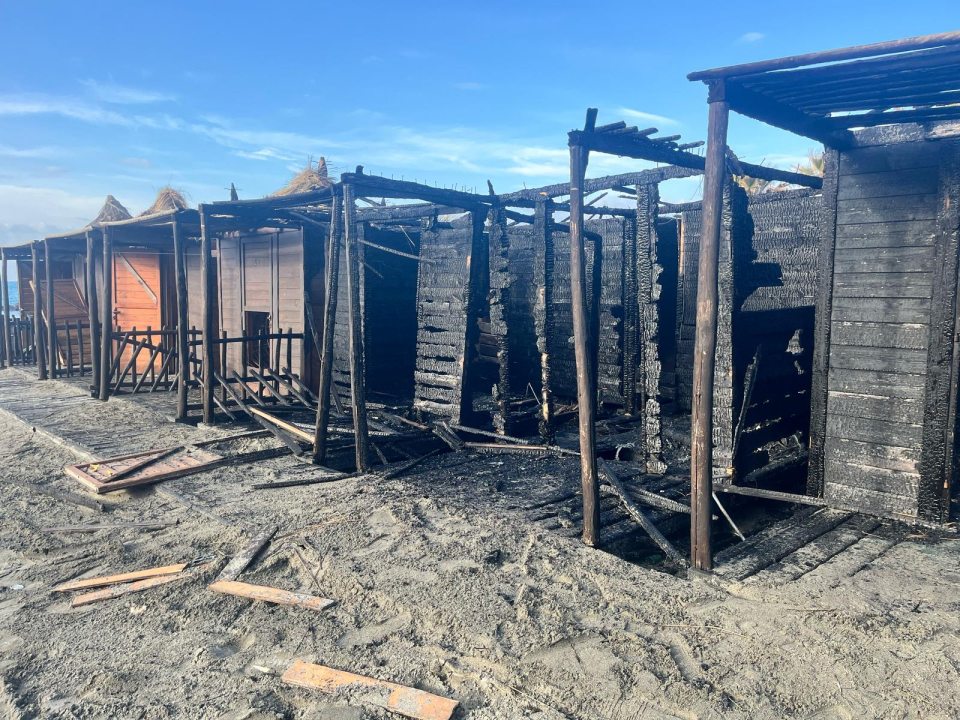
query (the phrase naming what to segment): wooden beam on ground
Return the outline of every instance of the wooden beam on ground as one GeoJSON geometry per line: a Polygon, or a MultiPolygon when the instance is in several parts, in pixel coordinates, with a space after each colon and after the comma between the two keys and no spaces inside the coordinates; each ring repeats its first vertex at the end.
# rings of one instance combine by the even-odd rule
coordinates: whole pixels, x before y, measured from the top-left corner
{"type": "MultiPolygon", "coordinates": [[[[589,151],[571,143],[570,150],[570,257],[571,294],[577,381],[577,389],[583,506],[583,543],[595,548],[599,543],[600,517],[596,454],[596,394],[593,383],[590,323],[587,299],[586,264],[583,231],[583,195],[582,188],[589,151]]],[[[597,111],[591,108],[588,112],[585,131],[592,131],[595,124],[597,111]]]]}
{"type": "Polygon", "coordinates": [[[217,581],[210,585],[209,589],[215,592],[279,605],[296,606],[316,611],[324,611],[337,602],[330,599],[293,592],[265,586],[248,584],[241,582],[224,580],[217,581]]]}
{"type": "Polygon", "coordinates": [[[289,685],[317,690],[326,694],[335,695],[348,690],[355,692],[367,687],[370,692],[361,692],[360,697],[366,702],[404,716],[421,720],[450,720],[458,705],[457,701],[447,699],[423,691],[297,660],[282,676],[282,681],[289,685]]]}
{"type": "Polygon", "coordinates": [[[333,197],[331,220],[328,243],[324,311],[323,336],[320,345],[320,375],[318,391],[318,403],[313,444],[314,461],[322,462],[326,455],[330,408],[332,388],[332,372],[334,357],[334,345],[339,274],[340,239],[342,219],[342,196],[336,193],[333,197]]]}
{"type": "Polygon", "coordinates": [[[189,361],[188,328],[188,293],[185,266],[185,240],[182,235],[182,230],[178,219],[175,215],[172,222],[172,234],[174,250],[175,274],[175,281],[177,300],[177,324],[176,347],[178,380],[177,385],[177,402],[176,419],[181,421],[186,419],[188,413],[189,361]]]}
{"type": "MultiPolygon", "coordinates": [[[[691,564],[697,570],[711,570],[713,561],[711,539],[711,498],[712,490],[714,382],[718,319],[718,256],[721,231],[723,195],[726,178],[726,142],[729,108],[725,101],[712,97],[709,106],[708,134],[702,210],[702,224],[699,259],[693,381],[691,444],[691,564]]],[[[718,97],[723,98],[722,87],[717,89],[718,97]]]]}
{"type": "Polygon", "coordinates": [[[46,335],[43,317],[43,300],[41,290],[39,270],[39,254],[36,241],[31,246],[31,253],[34,306],[34,340],[39,380],[46,380],[48,376],[46,360],[46,335]]]}
{"type": "Polygon", "coordinates": [[[616,474],[602,458],[598,462],[600,472],[616,493],[630,516],[637,521],[650,537],[664,552],[670,560],[678,564],[685,565],[685,560],[679,552],[659,530],[639,507],[630,498],[616,474]]]}
{"type": "Polygon", "coordinates": [[[814,506],[826,506],[827,502],[822,498],[805,495],[731,485],[718,485],[715,491],[726,493],[799,504],[814,506]]]}
{"type": "Polygon", "coordinates": [[[113,288],[113,231],[108,225],[102,228],[103,262],[103,280],[99,301],[101,314],[100,331],[101,340],[99,386],[99,399],[105,401],[109,399],[110,388],[111,367],[113,363],[112,353],[113,319],[113,288]]]}
{"type": "Polygon", "coordinates": [[[188,567],[188,563],[181,563],[172,565],[106,576],[69,581],[54,587],[52,592],[64,592],[101,587],[146,579],[161,576],[171,575],[180,573],[188,567]]]}
{"type": "Polygon", "coordinates": [[[216,292],[212,254],[212,240],[207,228],[206,215],[206,206],[202,204],[198,207],[200,220],[201,242],[201,289],[202,335],[201,359],[204,382],[201,389],[202,397],[202,418],[204,423],[211,424],[215,422],[214,409],[214,385],[212,381],[215,361],[213,348],[214,332],[213,300],[216,292]]]}
{"type": "Polygon", "coordinates": [[[216,578],[216,582],[236,580],[253,561],[263,548],[277,532],[277,526],[273,525],[265,527],[256,535],[233,557],[216,578]]]}
{"type": "Polygon", "coordinates": [[[363,338],[362,327],[362,308],[360,302],[360,270],[358,232],[353,184],[343,184],[344,231],[347,272],[349,332],[350,342],[349,347],[352,412],[355,434],[355,446],[356,466],[358,470],[367,470],[369,466],[368,426],[367,428],[363,338]]]}
{"type": "Polygon", "coordinates": [[[134,582],[130,584],[112,586],[74,597],[71,603],[71,607],[78,607],[122,596],[127,594],[144,591],[158,586],[181,580],[188,575],[182,574],[155,577],[134,582]]]}
{"type": "Polygon", "coordinates": [[[290,423],[284,421],[257,407],[250,407],[249,409],[252,414],[259,417],[293,435],[300,440],[307,442],[312,442],[313,438],[311,434],[299,427],[290,423]]]}

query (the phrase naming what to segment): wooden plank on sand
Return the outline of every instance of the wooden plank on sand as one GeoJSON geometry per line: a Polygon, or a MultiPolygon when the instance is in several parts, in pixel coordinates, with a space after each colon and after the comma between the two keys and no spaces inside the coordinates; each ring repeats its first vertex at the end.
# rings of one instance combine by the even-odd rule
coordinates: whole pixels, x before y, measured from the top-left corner
{"type": "Polygon", "coordinates": [[[53,592],[64,592],[105,586],[142,580],[159,576],[163,576],[181,573],[187,567],[186,563],[172,565],[113,575],[66,582],[53,588],[53,592]]]}
{"type": "Polygon", "coordinates": [[[179,574],[154,577],[123,585],[115,585],[74,597],[71,603],[71,607],[78,607],[136,592],[145,590],[182,579],[188,575],[177,573],[179,574]]]}
{"type": "Polygon", "coordinates": [[[369,688],[369,692],[358,694],[363,701],[407,717],[423,720],[449,720],[459,702],[419,690],[298,660],[282,675],[282,681],[289,685],[319,690],[327,694],[336,694],[342,690],[369,688]]]}
{"type": "Polygon", "coordinates": [[[317,611],[322,611],[334,605],[335,601],[330,599],[263,586],[228,580],[223,580],[215,582],[208,587],[215,592],[282,605],[293,606],[298,606],[317,611]]]}

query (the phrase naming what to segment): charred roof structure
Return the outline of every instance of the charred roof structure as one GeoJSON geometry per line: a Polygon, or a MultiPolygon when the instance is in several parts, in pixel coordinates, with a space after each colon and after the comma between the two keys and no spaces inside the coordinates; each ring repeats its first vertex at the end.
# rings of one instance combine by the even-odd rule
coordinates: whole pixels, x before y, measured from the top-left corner
{"type": "MultiPolygon", "coordinates": [[[[709,119],[699,274],[696,357],[712,357],[717,335],[718,297],[715,279],[724,224],[728,161],[726,130],[730,110],[819,141],[826,147],[810,434],[809,494],[831,506],[936,523],[947,518],[952,477],[955,471],[957,360],[954,330],[957,318],[958,215],[960,160],[960,31],[691,73],[688,79],[708,84],[709,119]]],[[[710,435],[714,419],[714,365],[710,361],[696,363],[694,374],[694,436],[693,485],[695,501],[694,566],[710,568],[709,494],[712,488],[710,435]]]]}

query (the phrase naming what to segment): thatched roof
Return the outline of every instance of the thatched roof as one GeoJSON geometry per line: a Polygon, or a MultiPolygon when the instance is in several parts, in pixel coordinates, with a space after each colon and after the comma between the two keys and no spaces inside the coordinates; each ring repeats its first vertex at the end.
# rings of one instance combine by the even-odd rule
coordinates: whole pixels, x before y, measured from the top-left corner
{"type": "Polygon", "coordinates": [[[168,185],[160,189],[154,202],[148,209],[141,213],[139,217],[149,216],[162,213],[171,212],[178,210],[189,209],[189,205],[186,200],[182,192],[175,189],[168,185]]]}
{"type": "Polygon", "coordinates": [[[108,195],[97,217],[92,221],[91,225],[97,225],[106,222],[120,221],[130,219],[132,216],[126,208],[112,195],[108,195]]]}
{"type": "Polygon", "coordinates": [[[273,193],[268,197],[280,197],[309,192],[332,186],[334,182],[329,177],[325,158],[321,157],[315,165],[312,158],[308,159],[306,167],[294,176],[285,187],[273,193]]]}

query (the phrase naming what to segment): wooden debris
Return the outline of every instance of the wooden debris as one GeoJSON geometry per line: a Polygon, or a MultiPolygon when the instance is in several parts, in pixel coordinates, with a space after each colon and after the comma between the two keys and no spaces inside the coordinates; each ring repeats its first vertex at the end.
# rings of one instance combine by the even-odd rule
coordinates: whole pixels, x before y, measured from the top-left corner
{"type": "Polygon", "coordinates": [[[157,530],[174,526],[178,523],[166,522],[141,522],[136,523],[97,524],[81,525],[53,526],[42,527],[40,531],[50,533],[90,533],[105,530],[126,529],[157,530]]]}
{"type": "Polygon", "coordinates": [[[551,445],[534,445],[530,444],[524,445],[492,443],[465,442],[464,447],[475,451],[492,454],[511,454],[544,455],[558,454],[562,455],[579,456],[578,452],[551,445]]]}
{"type": "Polygon", "coordinates": [[[292,480],[257,483],[251,486],[251,490],[276,489],[312,485],[338,481],[359,476],[365,474],[361,472],[355,472],[347,474],[339,474],[335,476],[328,476],[303,478],[292,480]]]}
{"type": "Polygon", "coordinates": [[[299,440],[312,444],[313,438],[312,434],[293,424],[282,420],[256,407],[250,407],[249,411],[255,415],[269,422],[294,436],[299,440]]]}
{"type": "Polygon", "coordinates": [[[321,692],[334,695],[345,689],[370,688],[370,693],[361,695],[364,701],[404,716],[421,720],[449,720],[457,707],[458,702],[423,691],[298,660],[282,675],[282,681],[289,685],[319,690],[321,692]]]}
{"type": "Polygon", "coordinates": [[[98,512],[102,512],[104,508],[103,504],[95,499],[86,497],[73,492],[53,489],[33,484],[28,486],[38,492],[53,498],[63,500],[98,512]]]}
{"type": "Polygon", "coordinates": [[[171,449],[152,450],[66,466],[65,472],[99,494],[110,492],[130,487],[155,483],[165,480],[182,477],[202,471],[223,460],[222,457],[194,446],[175,456],[169,456],[171,449]],[[150,459],[151,463],[149,467],[142,466],[144,459],[150,459]],[[112,479],[119,474],[123,474],[122,479],[112,479]],[[131,474],[126,474],[126,470],[132,470],[131,474]]]}
{"type": "Polygon", "coordinates": [[[188,567],[189,563],[183,563],[114,575],[66,582],[53,588],[53,592],[62,592],[101,587],[143,580],[160,576],[179,574],[188,567]]]}
{"type": "Polygon", "coordinates": [[[685,559],[656,527],[636,504],[630,499],[616,474],[603,459],[598,459],[598,469],[600,473],[616,492],[628,513],[634,518],[671,560],[680,565],[686,564],[685,559]]]}
{"type": "Polygon", "coordinates": [[[106,588],[74,597],[71,603],[71,607],[78,607],[118,597],[126,594],[138,592],[183,579],[187,575],[179,574],[154,577],[127,584],[111,586],[106,588]]]}
{"type": "Polygon", "coordinates": [[[277,526],[268,526],[252,539],[238,554],[234,556],[217,577],[215,582],[228,581],[233,581],[249,566],[262,549],[270,540],[277,531],[277,526]]]}
{"type": "Polygon", "coordinates": [[[428,459],[436,455],[440,452],[440,449],[436,449],[418,458],[412,460],[381,475],[381,480],[393,479],[404,473],[428,459]]]}
{"type": "Polygon", "coordinates": [[[229,580],[218,580],[208,587],[215,592],[281,605],[298,606],[317,611],[322,611],[334,605],[336,601],[330,599],[282,590],[266,586],[255,585],[229,580]]]}

